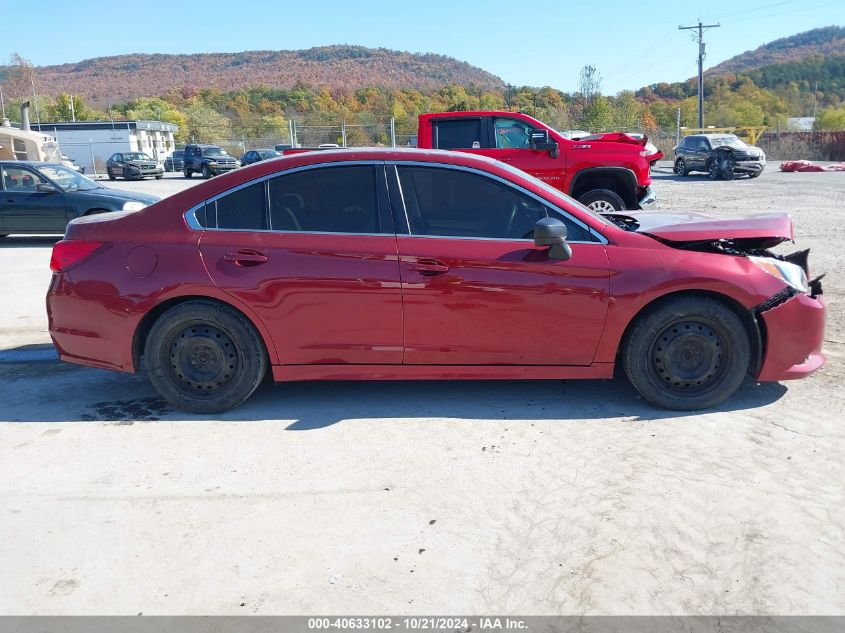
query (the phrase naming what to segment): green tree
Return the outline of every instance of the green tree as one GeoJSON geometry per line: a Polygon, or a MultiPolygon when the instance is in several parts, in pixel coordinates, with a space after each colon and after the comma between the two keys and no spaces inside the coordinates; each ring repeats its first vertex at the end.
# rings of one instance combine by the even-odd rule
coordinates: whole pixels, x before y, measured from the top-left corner
{"type": "Polygon", "coordinates": [[[613,125],[613,110],[608,99],[602,95],[597,94],[593,96],[592,101],[583,111],[582,123],[590,132],[601,132],[609,130],[613,125]]]}
{"type": "Polygon", "coordinates": [[[815,120],[813,127],[814,130],[830,130],[834,131],[845,130],[845,108],[832,108],[826,108],[819,112],[815,120]]]}
{"type": "Polygon", "coordinates": [[[183,141],[190,140],[194,142],[211,142],[226,139],[231,135],[231,124],[230,120],[198,100],[194,99],[188,102],[183,110],[185,118],[185,127],[180,129],[177,140],[183,141]]]}
{"type": "Polygon", "coordinates": [[[91,121],[97,118],[98,113],[89,106],[81,96],[72,96],[64,92],[57,95],[55,102],[48,107],[49,117],[51,121],[91,121]]]}

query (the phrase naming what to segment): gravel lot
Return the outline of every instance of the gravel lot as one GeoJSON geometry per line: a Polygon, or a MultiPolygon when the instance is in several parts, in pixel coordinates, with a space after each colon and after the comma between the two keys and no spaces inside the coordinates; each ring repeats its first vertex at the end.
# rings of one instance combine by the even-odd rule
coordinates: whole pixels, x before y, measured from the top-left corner
{"type": "MultiPolygon", "coordinates": [[[[624,380],[580,382],[317,383],[264,386],[246,405],[214,421],[173,411],[154,394],[146,379],[52,362],[17,362],[7,350],[0,355],[0,614],[219,614],[366,613],[673,614],[845,614],[845,528],[843,397],[843,218],[845,214],[845,173],[781,174],[774,163],[759,179],[715,183],[700,175],[681,179],[662,166],[654,176],[660,209],[690,208],[730,215],[789,210],[795,219],[797,246],[810,248],[813,271],[828,273],[824,285],[829,308],[826,367],[807,381],[746,386],[719,409],[688,415],[656,411],[643,404],[624,380]]],[[[9,238],[0,245],[0,288],[6,304],[0,314],[0,351],[49,342],[43,306],[52,238],[9,238]]],[[[108,184],[165,196],[197,182],[169,176],[162,181],[108,184]]]]}

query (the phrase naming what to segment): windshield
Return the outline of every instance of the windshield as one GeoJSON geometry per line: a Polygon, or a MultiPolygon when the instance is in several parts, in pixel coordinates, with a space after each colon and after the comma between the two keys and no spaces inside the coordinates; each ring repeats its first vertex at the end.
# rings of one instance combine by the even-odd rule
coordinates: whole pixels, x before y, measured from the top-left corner
{"type": "Polygon", "coordinates": [[[101,185],[71,169],[58,165],[47,165],[38,168],[42,175],[55,183],[65,191],[83,191],[101,188],[101,185]]]}
{"type": "Polygon", "coordinates": [[[173,152],[173,158],[183,158],[184,156],[184,151],[182,150],[177,150],[173,152]]]}
{"type": "Polygon", "coordinates": [[[617,226],[605,217],[595,212],[556,188],[531,175],[508,164],[504,163],[499,163],[499,167],[503,168],[515,175],[519,177],[533,182],[543,190],[547,198],[565,208],[567,205],[575,207],[584,213],[607,226],[617,226]]]}
{"type": "Polygon", "coordinates": [[[267,159],[275,157],[279,155],[276,151],[272,150],[261,150],[263,151],[258,151],[259,156],[263,159],[267,159]]]}
{"type": "Polygon", "coordinates": [[[211,157],[216,156],[225,156],[227,155],[226,151],[221,148],[217,147],[211,148],[204,148],[202,151],[202,155],[211,157]]]}
{"type": "Polygon", "coordinates": [[[711,146],[715,148],[725,146],[741,149],[745,149],[749,146],[735,136],[724,136],[722,137],[710,137],[711,146]]]}
{"type": "Polygon", "coordinates": [[[132,153],[123,153],[123,159],[127,161],[138,160],[152,161],[152,158],[146,154],[141,152],[136,152],[132,153]]]}

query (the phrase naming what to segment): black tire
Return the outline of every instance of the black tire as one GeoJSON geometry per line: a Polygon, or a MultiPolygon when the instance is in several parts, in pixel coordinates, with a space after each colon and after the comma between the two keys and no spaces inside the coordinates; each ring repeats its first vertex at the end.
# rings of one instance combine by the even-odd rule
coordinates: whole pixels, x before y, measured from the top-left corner
{"type": "Polygon", "coordinates": [[[202,177],[205,179],[209,179],[212,175],[208,165],[204,164],[203,164],[201,168],[202,177]]]}
{"type": "Polygon", "coordinates": [[[157,319],[150,331],[145,344],[144,361],[149,379],[162,397],[177,408],[197,413],[215,413],[225,411],[239,405],[249,397],[263,380],[269,363],[261,337],[249,320],[231,307],[206,300],[192,300],[169,309],[157,319]]]}
{"type": "Polygon", "coordinates": [[[156,180],[161,180],[163,178],[163,174],[158,174],[154,176],[156,180]]]}
{"type": "Polygon", "coordinates": [[[110,172],[112,171],[108,171],[108,177],[110,181],[112,181],[116,180],[116,177],[110,172]]]}
{"type": "Polygon", "coordinates": [[[184,178],[190,179],[192,176],[192,171],[190,170],[187,167],[183,169],[183,174],[184,178]]]}
{"type": "Polygon", "coordinates": [[[579,202],[599,213],[605,213],[625,210],[625,202],[618,194],[611,190],[605,189],[594,189],[584,194],[579,198],[579,202]]]}
{"type": "Polygon", "coordinates": [[[719,180],[721,177],[721,171],[719,167],[718,159],[712,159],[707,165],[707,169],[708,175],[711,180],[719,180]]]}
{"type": "Polygon", "coordinates": [[[132,178],[128,171],[129,170],[124,169],[122,173],[123,178],[127,181],[128,181],[132,180],[132,178]]]}
{"type": "Polygon", "coordinates": [[[683,176],[688,176],[690,172],[686,165],[684,158],[678,158],[675,163],[673,170],[676,175],[683,176]]]}
{"type": "Polygon", "coordinates": [[[716,406],[732,395],[740,385],[749,369],[751,349],[748,335],[742,322],[735,312],[715,299],[699,296],[685,296],[667,300],[639,316],[627,334],[621,348],[621,360],[628,379],[646,400],[659,407],[672,410],[697,410],[716,406]]]}
{"type": "Polygon", "coordinates": [[[748,175],[749,178],[752,179],[759,177],[763,172],[762,168],[760,171],[754,172],[749,172],[748,175]]]}

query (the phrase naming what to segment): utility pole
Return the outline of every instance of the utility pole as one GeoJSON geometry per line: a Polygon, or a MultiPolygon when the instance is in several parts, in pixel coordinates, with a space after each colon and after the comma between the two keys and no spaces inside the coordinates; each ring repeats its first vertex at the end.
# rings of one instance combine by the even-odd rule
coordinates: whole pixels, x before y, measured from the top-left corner
{"type": "Polygon", "coordinates": [[[704,98],[703,75],[703,62],[705,55],[705,44],[703,40],[703,33],[704,29],[715,28],[720,27],[720,24],[703,25],[700,18],[696,26],[679,26],[679,30],[698,30],[697,38],[694,34],[694,36],[699,46],[698,63],[698,127],[703,129],[703,110],[704,98]]]}
{"type": "Polygon", "coordinates": [[[75,116],[74,99],[73,95],[70,95],[69,101],[70,111],[72,119],[72,122],[75,122],[75,116]]]}

